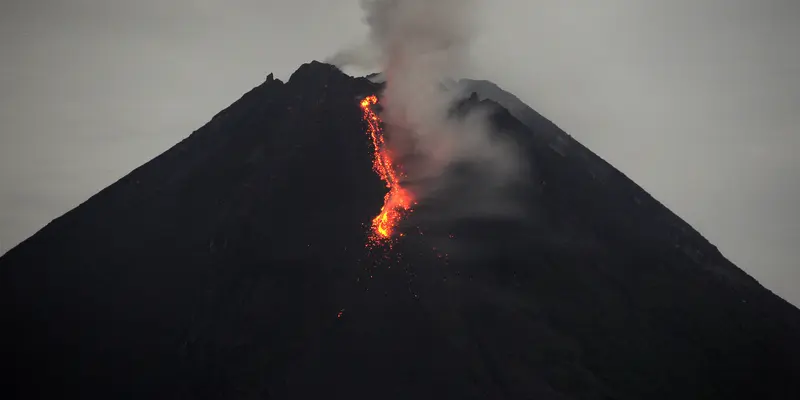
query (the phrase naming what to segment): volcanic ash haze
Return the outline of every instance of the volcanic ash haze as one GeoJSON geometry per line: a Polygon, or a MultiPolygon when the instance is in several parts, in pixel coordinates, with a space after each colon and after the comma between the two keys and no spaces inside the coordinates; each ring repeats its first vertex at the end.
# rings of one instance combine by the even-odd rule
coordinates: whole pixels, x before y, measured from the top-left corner
{"type": "Polygon", "coordinates": [[[361,4],[370,35],[361,46],[342,50],[327,60],[341,68],[352,66],[367,69],[379,69],[385,73],[386,85],[381,97],[382,114],[388,145],[397,160],[401,160],[409,188],[420,201],[435,197],[442,198],[443,189],[454,183],[442,173],[447,167],[456,164],[470,165],[483,172],[469,185],[482,193],[465,201],[463,194],[457,199],[448,194],[446,201],[458,201],[458,207],[449,208],[454,216],[513,213],[514,209],[501,194],[501,188],[520,176],[520,157],[514,146],[492,134],[483,112],[476,110],[460,118],[448,117],[457,93],[444,90],[442,83],[466,70],[469,46],[478,31],[476,20],[478,0],[362,0],[361,4]]]}

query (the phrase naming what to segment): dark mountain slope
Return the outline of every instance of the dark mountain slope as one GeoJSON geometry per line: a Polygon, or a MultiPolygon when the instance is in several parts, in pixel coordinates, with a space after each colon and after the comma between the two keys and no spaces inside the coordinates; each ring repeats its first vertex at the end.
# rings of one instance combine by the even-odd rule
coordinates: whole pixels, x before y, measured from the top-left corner
{"type": "MultiPolygon", "coordinates": [[[[579,187],[593,191],[586,198],[593,200],[605,197],[608,203],[603,206],[615,208],[610,223],[622,223],[626,220],[635,220],[641,217],[634,214],[641,209],[646,226],[644,230],[668,235],[664,240],[669,241],[700,266],[716,267],[721,274],[731,274],[737,278],[748,282],[752,279],[725,259],[718,250],[690,226],[652,197],[636,184],[537,112],[529,107],[514,95],[503,90],[493,83],[486,81],[464,79],[459,82],[459,89],[468,93],[477,93],[481,98],[494,100],[522,123],[534,131],[540,145],[546,144],[550,149],[551,157],[556,153],[563,158],[560,170],[571,170],[573,175],[580,181],[575,183],[579,187]],[[607,186],[616,190],[607,190],[607,186]]],[[[564,195],[563,200],[575,200],[576,196],[564,195]]],[[[552,163],[543,163],[545,168],[552,163]]],[[[607,208],[601,215],[609,213],[607,208]]],[[[582,206],[575,210],[584,210],[582,206]]],[[[570,187],[563,184],[559,187],[570,187]]]]}
{"type": "MultiPolygon", "coordinates": [[[[7,339],[1,344],[11,391],[21,399],[75,394],[82,398],[376,398],[528,398],[547,399],[800,398],[800,313],[727,261],[711,244],[629,180],[544,119],[529,118],[473,96],[460,107],[493,107],[493,124],[514,138],[529,157],[532,178],[515,193],[524,202],[529,218],[461,221],[444,225],[432,218],[455,203],[422,203],[405,225],[408,236],[390,253],[364,249],[365,225],[380,207],[385,189],[373,172],[358,100],[381,89],[379,84],[346,76],[328,64],[306,63],[285,83],[269,78],[185,140],[53,222],[0,259],[0,295],[7,339]],[[440,250],[457,250],[440,259],[440,250]]],[[[451,188],[450,199],[469,199],[470,185],[451,188]]]]}

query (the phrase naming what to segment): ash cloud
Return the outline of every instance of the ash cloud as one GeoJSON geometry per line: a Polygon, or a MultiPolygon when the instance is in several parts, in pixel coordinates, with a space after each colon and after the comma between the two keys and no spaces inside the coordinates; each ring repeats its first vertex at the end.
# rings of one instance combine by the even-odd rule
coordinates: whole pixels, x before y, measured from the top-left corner
{"type": "Polygon", "coordinates": [[[468,68],[470,44],[479,32],[478,15],[479,0],[362,0],[361,5],[369,32],[367,40],[360,45],[344,49],[326,61],[342,68],[352,67],[383,72],[386,82],[385,91],[381,94],[382,114],[388,143],[396,159],[401,160],[408,178],[407,188],[412,191],[420,202],[431,199],[448,201],[448,215],[437,215],[444,218],[517,213],[513,203],[503,194],[503,188],[521,176],[520,157],[513,145],[492,134],[485,112],[477,109],[459,118],[450,117],[454,102],[462,92],[445,90],[444,83],[464,73],[468,68]],[[471,171],[467,185],[452,172],[457,165],[471,171]]]}

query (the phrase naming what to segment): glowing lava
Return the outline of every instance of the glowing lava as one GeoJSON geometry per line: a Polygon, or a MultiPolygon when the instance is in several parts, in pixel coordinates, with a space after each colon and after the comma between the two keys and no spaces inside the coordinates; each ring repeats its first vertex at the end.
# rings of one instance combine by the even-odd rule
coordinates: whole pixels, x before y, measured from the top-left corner
{"type": "Polygon", "coordinates": [[[373,105],[377,104],[378,100],[374,94],[362,100],[360,105],[363,111],[363,118],[368,124],[368,132],[374,148],[373,161],[373,169],[386,184],[389,191],[384,198],[384,203],[379,214],[372,220],[372,233],[370,240],[373,245],[384,243],[392,238],[398,223],[405,213],[410,211],[413,201],[411,194],[400,185],[398,178],[399,174],[387,148],[381,126],[381,119],[372,109],[373,105]]]}

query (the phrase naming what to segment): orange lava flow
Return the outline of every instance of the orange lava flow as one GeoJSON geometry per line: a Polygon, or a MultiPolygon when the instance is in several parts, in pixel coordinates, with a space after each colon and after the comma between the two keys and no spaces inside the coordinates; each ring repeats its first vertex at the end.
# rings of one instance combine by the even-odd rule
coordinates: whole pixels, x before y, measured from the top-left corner
{"type": "Polygon", "coordinates": [[[399,184],[398,173],[391,155],[387,149],[381,125],[381,119],[371,108],[379,101],[375,95],[371,95],[362,100],[360,105],[363,111],[363,118],[368,124],[368,132],[374,148],[373,163],[373,169],[386,184],[389,191],[384,198],[384,203],[379,214],[372,220],[372,233],[370,240],[374,245],[384,243],[392,238],[398,223],[405,213],[410,211],[413,203],[412,195],[399,184]]]}

